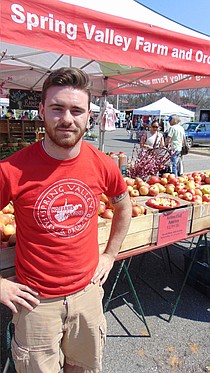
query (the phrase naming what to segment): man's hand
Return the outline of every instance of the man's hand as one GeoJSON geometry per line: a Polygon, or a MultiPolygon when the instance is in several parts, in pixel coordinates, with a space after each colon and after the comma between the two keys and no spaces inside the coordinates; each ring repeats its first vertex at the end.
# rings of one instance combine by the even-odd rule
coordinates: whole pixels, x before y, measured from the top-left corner
{"type": "Polygon", "coordinates": [[[25,307],[30,311],[41,302],[35,297],[39,294],[37,292],[33,290],[29,287],[6,279],[1,278],[0,281],[0,302],[4,304],[8,307],[10,308],[13,313],[17,313],[18,311],[16,307],[16,304],[18,304],[25,307]]]}
{"type": "Polygon", "coordinates": [[[99,262],[91,282],[95,283],[99,281],[100,286],[102,286],[104,284],[108,277],[109,273],[113,266],[115,258],[110,255],[106,253],[102,253],[99,258],[99,262]]]}

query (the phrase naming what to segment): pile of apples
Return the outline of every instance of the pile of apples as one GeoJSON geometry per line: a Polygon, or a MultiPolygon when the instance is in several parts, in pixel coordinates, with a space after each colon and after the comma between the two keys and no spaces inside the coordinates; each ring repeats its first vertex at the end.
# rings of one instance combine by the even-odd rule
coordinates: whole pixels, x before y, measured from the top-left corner
{"type": "Polygon", "coordinates": [[[6,247],[15,245],[16,241],[16,226],[14,212],[14,208],[12,203],[9,203],[8,205],[3,208],[0,212],[0,248],[4,248],[6,247]]]}
{"type": "Polygon", "coordinates": [[[196,172],[188,173],[181,176],[175,176],[174,174],[166,173],[162,175],[162,177],[155,176],[151,176],[145,181],[138,177],[134,179],[127,177],[124,178],[127,185],[128,191],[131,197],[135,198],[139,196],[156,196],[160,193],[166,193],[172,196],[181,198],[181,199],[193,202],[200,203],[205,203],[210,202],[210,171],[205,171],[201,172],[196,172]]]}
{"type": "MultiPolygon", "coordinates": [[[[98,209],[98,214],[101,218],[108,219],[112,219],[113,217],[114,211],[114,207],[110,202],[108,198],[105,194],[102,193],[98,209]]],[[[140,215],[144,215],[146,212],[146,210],[144,206],[140,205],[134,197],[131,197],[132,211],[132,217],[136,217],[140,215]]]]}

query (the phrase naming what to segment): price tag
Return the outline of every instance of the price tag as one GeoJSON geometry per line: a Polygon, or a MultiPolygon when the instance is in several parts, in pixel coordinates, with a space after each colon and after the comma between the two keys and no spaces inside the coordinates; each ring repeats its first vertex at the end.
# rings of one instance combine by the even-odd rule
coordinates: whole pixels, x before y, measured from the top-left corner
{"type": "Polygon", "coordinates": [[[158,233],[157,244],[160,245],[167,244],[171,242],[178,241],[179,241],[186,238],[187,236],[188,213],[189,213],[188,209],[174,209],[174,210],[161,213],[160,212],[159,221],[158,233]]]}

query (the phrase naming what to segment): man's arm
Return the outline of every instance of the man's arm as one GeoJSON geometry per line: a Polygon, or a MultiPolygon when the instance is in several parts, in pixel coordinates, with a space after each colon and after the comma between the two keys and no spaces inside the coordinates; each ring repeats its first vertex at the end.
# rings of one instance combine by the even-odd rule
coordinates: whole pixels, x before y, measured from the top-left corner
{"type": "Polygon", "coordinates": [[[167,146],[171,141],[171,137],[168,135],[165,141],[165,146],[167,146]]]}
{"type": "Polygon", "coordinates": [[[20,284],[10,280],[2,278],[0,278],[0,303],[2,303],[8,307],[10,308],[13,313],[17,313],[18,312],[16,306],[18,304],[25,307],[30,311],[37,305],[41,302],[35,297],[39,294],[37,292],[25,285],[20,284]]]}
{"type": "Polygon", "coordinates": [[[127,192],[123,195],[112,199],[112,203],[114,206],[114,217],[113,215],[111,230],[108,242],[104,253],[100,255],[99,262],[94,275],[92,279],[92,282],[100,281],[100,285],[104,284],[108,276],[110,271],[112,268],[123,241],[127,233],[130,223],[132,213],[132,209],[130,197],[127,192]]]}

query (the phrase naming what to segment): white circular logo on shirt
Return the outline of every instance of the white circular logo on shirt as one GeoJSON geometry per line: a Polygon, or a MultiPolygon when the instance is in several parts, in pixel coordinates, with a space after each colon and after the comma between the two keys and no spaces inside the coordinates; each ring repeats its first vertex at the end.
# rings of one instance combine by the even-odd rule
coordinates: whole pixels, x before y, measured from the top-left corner
{"type": "Polygon", "coordinates": [[[95,196],[89,187],[82,182],[76,179],[65,179],[56,182],[46,189],[38,198],[34,207],[34,217],[38,225],[54,236],[62,238],[71,238],[76,236],[83,232],[88,227],[90,220],[96,212],[97,206],[97,201],[95,196]]]}

